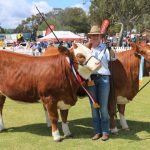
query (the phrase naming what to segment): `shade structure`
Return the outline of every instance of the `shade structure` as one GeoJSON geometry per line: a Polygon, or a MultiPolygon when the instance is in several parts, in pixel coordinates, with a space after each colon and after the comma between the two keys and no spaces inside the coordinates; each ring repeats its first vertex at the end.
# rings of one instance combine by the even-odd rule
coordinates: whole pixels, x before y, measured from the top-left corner
{"type": "Polygon", "coordinates": [[[52,32],[46,36],[42,37],[43,38],[38,38],[37,41],[57,41],[56,36],[59,40],[60,41],[75,41],[73,40],[79,41],[84,39],[84,37],[82,37],[73,33],[74,32],[68,31],[54,31],[53,30],[54,34],[52,32]],[[54,35],[55,33],[56,37],[54,35]]]}

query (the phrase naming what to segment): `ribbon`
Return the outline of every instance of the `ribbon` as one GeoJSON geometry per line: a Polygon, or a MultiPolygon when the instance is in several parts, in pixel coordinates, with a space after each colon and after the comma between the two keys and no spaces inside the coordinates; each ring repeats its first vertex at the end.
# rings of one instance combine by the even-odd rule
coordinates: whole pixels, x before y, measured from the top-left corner
{"type": "Polygon", "coordinates": [[[73,65],[73,63],[74,62],[70,61],[70,65],[73,73],[75,77],[80,84],[81,86],[89,97],[92,103],[93,103],[93,107],[96,108],[100,108],[100,106],[97,102],[95,98],[93,96],[91,92],[87,90],[85,86],[83,85],[83,81],[80,76],[79,73],[78,75],[73,65]]]}
{"type": "Polygon", "coordinates": [[[143,79],[144,65],[144,58],[141,54],[140,64],[139,75],[139,83],[141,84],[143,79]]]}

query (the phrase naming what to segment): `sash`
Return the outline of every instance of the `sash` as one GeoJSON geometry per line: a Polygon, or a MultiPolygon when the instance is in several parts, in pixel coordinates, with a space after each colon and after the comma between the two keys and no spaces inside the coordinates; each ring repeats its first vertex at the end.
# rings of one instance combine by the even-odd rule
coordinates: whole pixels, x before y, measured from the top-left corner
{"type": "Polygon", "coordinates": [[[141,84],[143,79],[144,65],[144,57],[142,55],[140,61],[139,75],[139,83],[141,84]]]}
{"type": "Polygon", "coordinates": [[[81,86],[89,97],[92,103],[93,103],[93,107],[95,108],[99,108],[100,106],[97,102],[97,100],[93,97],[92,93],[88,90],[86,88],[83,84],[83,82],[80,76],[76,71],[73,65],[73,63],[74,62],[70,61],[70,65],[73,73],[75,77],[81,86]]]}

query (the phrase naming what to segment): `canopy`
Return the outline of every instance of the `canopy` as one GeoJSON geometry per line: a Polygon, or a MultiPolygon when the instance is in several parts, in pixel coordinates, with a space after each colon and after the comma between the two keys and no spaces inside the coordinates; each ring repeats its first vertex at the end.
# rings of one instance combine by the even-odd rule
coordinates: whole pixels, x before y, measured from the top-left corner
{"type": "Polygon", "coordinates": [[[45,36],[41,38],[37,39],[37,41],[57,41],[57,40],[54,35],[55,34],[57,38],[61,41],[71,41],[76,40],[77,41],[82,40],[85,38],[83,37],[82,37],[73,33],[74,32],[68,31],[54,31],[53,30],[54,34],[52,32],[46,36],[45,36]]]}

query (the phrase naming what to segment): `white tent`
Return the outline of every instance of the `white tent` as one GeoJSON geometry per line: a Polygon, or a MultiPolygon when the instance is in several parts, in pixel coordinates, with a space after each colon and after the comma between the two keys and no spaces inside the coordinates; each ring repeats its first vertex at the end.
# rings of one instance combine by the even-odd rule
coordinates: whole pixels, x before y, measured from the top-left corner
{"type": "Polygon", "coordinates": [[[60,41],[69,41],[67,40],[71,41],[76,40],[77,41],[82,40],[85,38],[83,37],[82,37],[73,33],[74,32],[68,31],[54,31],[53,30],[54,34],[52,32],[46,36],[45,36],[41,38],[37,39],[37,41],[57,41],[56,36],[60,41]],[[56,37],[54,36],[55,33],[56,37]]]}

